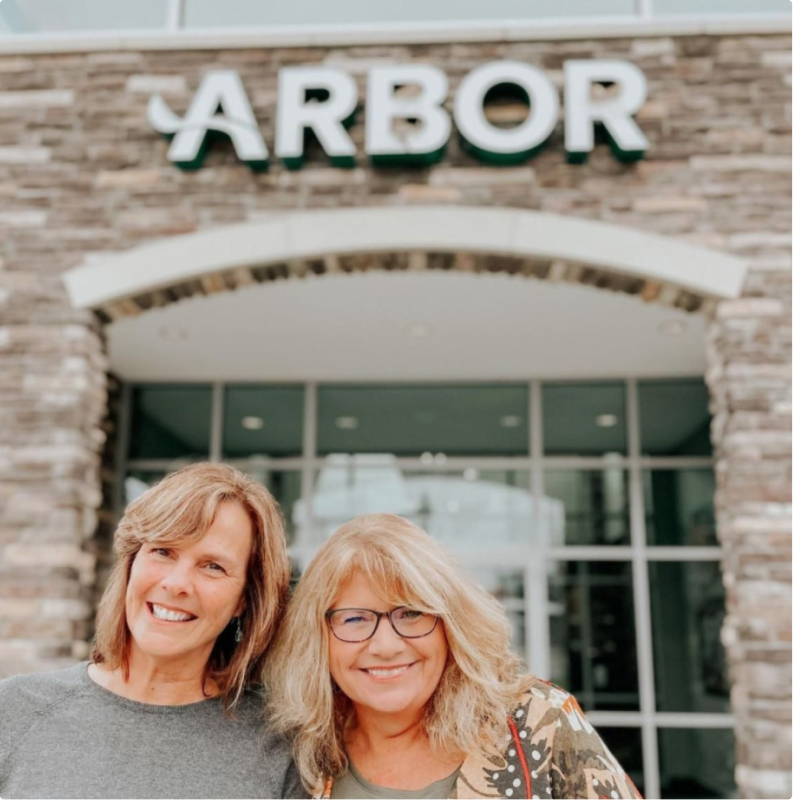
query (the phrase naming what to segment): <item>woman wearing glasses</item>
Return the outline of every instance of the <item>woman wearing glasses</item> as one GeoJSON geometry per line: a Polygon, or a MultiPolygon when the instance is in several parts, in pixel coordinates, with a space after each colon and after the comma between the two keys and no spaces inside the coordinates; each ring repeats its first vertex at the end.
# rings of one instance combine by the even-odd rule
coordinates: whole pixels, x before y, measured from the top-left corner
{"type": "Polygon", "coordinates": [[[445,798],[450,797],[637,798],[636,789],[583,715],[574,698],[554,686],[522,673],[509,647],[509,626],[501,606],[455,566],[443,549],[425,533],[400,516],[376,515],[357,518],[339,529],[320,550],[298,585],[268,667],[274,725],[292,738],[296,762],[304,782],[321,798],[445,798]]]}

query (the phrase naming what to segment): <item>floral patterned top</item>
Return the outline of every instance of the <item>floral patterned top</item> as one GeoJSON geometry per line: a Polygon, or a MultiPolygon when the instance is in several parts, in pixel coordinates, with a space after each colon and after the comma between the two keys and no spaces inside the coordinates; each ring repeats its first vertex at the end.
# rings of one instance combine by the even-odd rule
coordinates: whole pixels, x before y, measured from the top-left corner
{"type": "MultiPolygon", "coordinates": [[[[465,759],[449,798],[541,798],[586,798],[609,800],[620,798],[635,800],[641,797],[630,778],[615,759],[586,718],[574,696],[551,684],[533,677],[520,704],[508,718],[510,733],[500,756],[482,752],[472,753],[465,759]]],[[[313,795],[318,798],[329,798],[333,779],[328,779],[322,788],[313,795]]]]}

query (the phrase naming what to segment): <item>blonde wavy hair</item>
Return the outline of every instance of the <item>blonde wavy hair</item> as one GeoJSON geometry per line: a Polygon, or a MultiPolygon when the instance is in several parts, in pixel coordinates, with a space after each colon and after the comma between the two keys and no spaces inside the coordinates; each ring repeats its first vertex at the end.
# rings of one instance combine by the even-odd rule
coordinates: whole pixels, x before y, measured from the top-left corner
{"type": "Polygon", "coordinates": [[[235,642],[235,624],[232,620],[217,639],[206,667],[205,680],[213,680],[218,687],[226,710],[231,712],[245,689],[260,679],[265,653],[283,616],[290,576],[282,517],[277,502],[263,486],[230,466],[213,463],[198,463],[170,474],[128,506],[117,528],[114,541],[115,563],[98,609],[92,660],[113,669],[122,668],[125,679],[129,677],[130,632],[126,617],[126,596],[132,564],[143,544],[189,545],[201,539],[211,525],[220,505],[227,502],[238,503],[247,513],[252,525],[253,539],[243,594],[242,641],[235,642]]]}
{"type": "Polygon", "coordinates": [[[454,563],[442,547],[422,530],[404,518],[386,513],[357,517],[337,530],[316,554],[296,588],[265,668],[271,723],[292,740],[296,764],[306,786],[318,788],[327,777],[340,775],[348,767],[343,736],[355,713],[351,701],[336,687],[329,670],[329,632],[325,615],[346,583],[357,573],[366,577],[389,605],[405,605],[440,617],[443,621],[450,654],[443,675],[425,711],[424,724],[432,749],[445,753],[469,753],[480,747],[496,753],[508,733],[507,718],[526,687],[526,677],[520,674],[518,660],[509,649],[510,628],[502,606],[454,563]]]}

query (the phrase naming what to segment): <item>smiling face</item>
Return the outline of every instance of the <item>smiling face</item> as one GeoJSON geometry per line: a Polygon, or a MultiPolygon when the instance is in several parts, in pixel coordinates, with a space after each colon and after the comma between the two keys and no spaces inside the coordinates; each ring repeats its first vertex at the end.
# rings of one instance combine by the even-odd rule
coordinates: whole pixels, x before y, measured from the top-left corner
{"type": "MultiPolygon", "coordinates": [[[[352,643],[339,641],[328,628],[330,673],[340,689],[354,704],[358,715],[402,717],[408,720],[420,717],[442,676],[447,660],[448,646],[442,620],[429,635],[414,639],[399,637],[385,616],[380,621],[374,636],[363,642],[352,643]]],[[[333,603],[332,608],[362,608],[385,612],[392,608],[375,589],[365,576],[357,574],[345,584],[333,603]]]]}
{"type": "Polygon", "coordinates": [[[251,521],[242,506],[235,502],[225,502],[220,505],[212,523],[203,537],[191,545],[166,545],[155,542],[144,544],[136,555],[131,568],[125,601],[126,621],[131,634],[131,659],[141,655],[160,661],[184,665],[185,669],[202,669],[208,661],[216,639],[233,617],[243,612],[243,593],[253,538],[251,521]]]}

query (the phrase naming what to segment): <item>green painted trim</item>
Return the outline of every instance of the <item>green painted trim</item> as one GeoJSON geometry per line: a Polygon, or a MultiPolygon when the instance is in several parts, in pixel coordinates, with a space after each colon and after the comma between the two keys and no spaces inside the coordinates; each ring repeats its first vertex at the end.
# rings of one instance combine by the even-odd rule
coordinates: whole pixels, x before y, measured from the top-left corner
{"type": "Polygon", "coordinates": [[[588,161],[589,153],[588,151],[566,151],[566,162],[569,164],[583,164],[588,161]]]}
{"type": "Polygon", "coordinates": [[[265,160],[251,161],[243,161],[246,165],[252,172],[257,173],[265,173],[269,171],[270,164],[269,160],[265,160]]]}
{"type": "MultiPolygon", "coordinates": [[[[302,169],[305,163],[306,137],[310,128],[304,126],[303,131],[303,136],[302,155],[294,157],[280,158],[286,168],[292,171],[296,171],[302,169]]],[[[328,156],[330,162],[332,166],[342,169],[351,169],[355,168],[357,164],[355,156],[328,156]]],[[[340,122],[347,131],[356,123],[356,116],[361,107],[359,104],[347,118],[340,122]]],[[[327,156],[323,147],[322,152],[327,156]]]]}
{"type": "MultiPolygon", "coordinates": [[[[185,172],[194,172],[200,169],[203,165],[204,160],[213,142],[223,140],[231,141],[231,138],[226,134],[219,131],[207,130],[196,156],[192,161],[170,161],[174,166],[185,172]]],[[[258,173],[267,172],[269,169],[269,159],[263,160],[251,161],[243,160],[252,172],[258,173]]],[[[176,134],[162,134],[164,139],[169,142],[174,138],[176,134]]]]}
{"type": "Polygon", "coordinates": [[[617,145],[612,143],[611,148],[612,153],[615,158],[622,163],[634,163],[644,159],[645,155],[645,150],[622,150],[617,145]]]}
{"type": "MultiPolygon", "coordinates": [[[[614,158],[621,163],[632,163],[641,160],[645,157],[645,150],[624,150],[620,148],[606,127],[601,123],[596,123],[594,130],[594,143],[593,150],[601,145],[608,145],[614,158]]],[[[567,163],[576,164],[587,163],[589,152],[584,151],[578,152],[573,152],[567,151],[567,163]]]]}
{"type": "Polygon", "coordinates": [[[499,166],[511,166],[523,163],[535,157],[545,149],[550,137],[539,145],[528,150],[512,153],[496,153],[476,146],[467,141],[461,134],[459,138],[461,147],[472,156],[485,163],[499,166]]]}
{"type": "Polygon", "coordinates": [[[335,156],[330,158],[330,162],[332,166],[341,169],[354,169],[357,164],[355,156],[335,156]]]}
{"type": "Polygon", "coordinates": [[[384,155],[373,155],[369,156],[372,166],[380,168],[405,167],[405,166],[426,167],[435,164],[442,160],[445,154],[446,146],[434,151],[423,153],[405,153],[384,155]]]}
{"type": "MultiPolygon", "coordinates": [[[[176,167],[185,172],[194,172],[199,170],[203,165],[203,163],[208,151],[208,135],[205,135],[204,139],[203,139],[196,156],[192,161],[171,161],[176,167]]],[[[166,138],[172,139],[173,135],[166,138]]]]}

